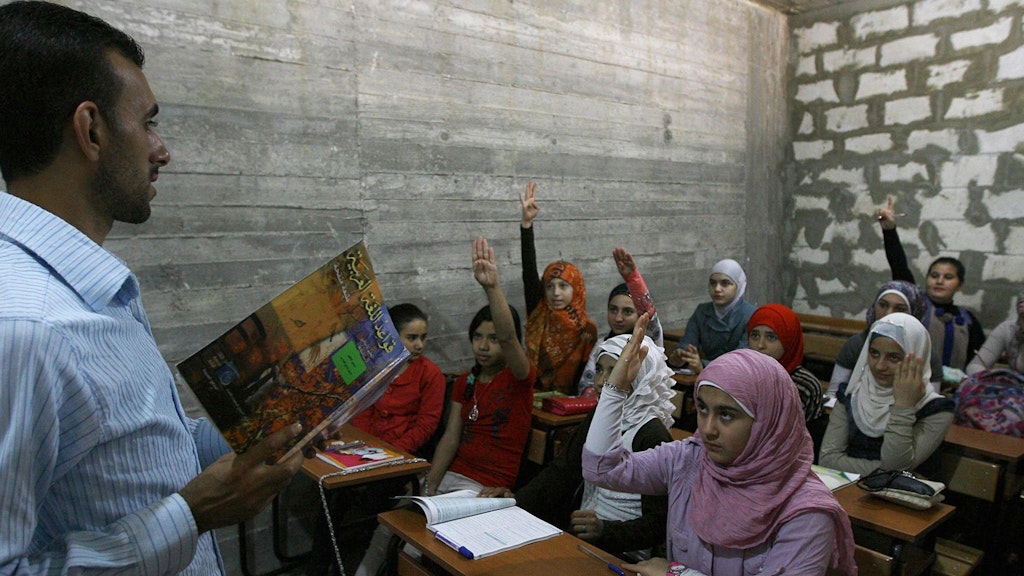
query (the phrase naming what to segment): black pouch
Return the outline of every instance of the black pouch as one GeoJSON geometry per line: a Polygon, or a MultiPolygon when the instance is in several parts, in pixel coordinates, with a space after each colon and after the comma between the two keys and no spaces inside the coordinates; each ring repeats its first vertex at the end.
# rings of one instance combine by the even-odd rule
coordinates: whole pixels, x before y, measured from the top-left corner
{"type": "Polygon", "coordinates": [[[943,483],[926,480],[919,478],[912,473],[907,471],[878,469],[858,480],[858,486],[869,493],[901,505],[920,510],[931,508],[934,504],[943,500],[942,491],[946,487],[943,483]]]}

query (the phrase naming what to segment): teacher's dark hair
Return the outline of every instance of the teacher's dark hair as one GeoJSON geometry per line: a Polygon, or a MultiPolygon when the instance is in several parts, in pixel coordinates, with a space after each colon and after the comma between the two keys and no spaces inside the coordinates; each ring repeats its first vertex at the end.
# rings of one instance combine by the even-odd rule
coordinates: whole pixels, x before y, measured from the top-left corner
{"type": "Polygon", "coordinates": [[[141,68],[144,63],[144,52],[132,38],[98,18],[73,9],[46,2],[18,1],[0,7],[0,109],[5,114],[0,126],[0,170],[8,184],[22,177],[38,174],[51,164],[59,151],[65,127],[79,104],[86,101],[93,101],[105,119],[116,125],[114,110],[123,87],[109,58],[110,50],[119,53],[141,68]]]}

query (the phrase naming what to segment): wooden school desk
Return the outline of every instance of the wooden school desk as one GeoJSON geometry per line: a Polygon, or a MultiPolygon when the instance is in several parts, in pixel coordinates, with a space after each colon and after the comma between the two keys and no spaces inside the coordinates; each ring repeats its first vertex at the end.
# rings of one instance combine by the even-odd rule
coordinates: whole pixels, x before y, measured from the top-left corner
{"type": "MultiPolygon", "coordinates": [[[[426,528],[426,520],[421,512],[401,508],[381,513],[378,517],[380,523],[386,526],[397,536],[414,547],[452,576],[552,576],[576,576],[615,575],[606,565],[578,550],[577,546],[581,544],[596,552],[608,562],[621,566],[620,560],[567,533],[488,557],[471,560],[463,557],[454,550],[435,538],[434,534],[426,528]]],[[[420,563],[403,552],[398,552],[398,576],[422,576],[430,574],[420,563]]]]}
{"type": "MultiPolygon", "coordinates": [[[[534,407],[532,411],[532,425],[526,455],[529,461],[539,465],[548,464],[555,456],[555,439],[557,433],[567,428],[570,429],[586,419],[589,413],[585,413],[563,416],[548,412],[540,408],[534,407]]],[[[568,429],[564,432],[569,433],[568,429]]]]}
{"type": "MultiPolygon", "coordinates": [[[[359,471],[347,475],[328,478],[324,483],[326,491],[355,486],[389,478],[408,477],[412,482],[414,493],[419,494],[418,474],[430,469],[429,462],[421,461],[359,471]]],[[[279,500],[276,496],[272,502],[271,518],[273,551],[281,566],[276,569],[258,576],[270,576],[291,570],[304,561],[309,552],[291,556],[284,550],[282,521],[287,525],[287,518],[282,519],[279,500]]],[[[367,444],[386,448],[401,453],[405,460],[412,460],[416,457],[350,425],[344,425],[338,438],[348,441],[361,440],[367,444]]],[[[302,466],[302,472],[316,481],[324,475],[340,471],[340,469],[315,457],[305,459],[302,466]]],[[[238,524],[238,542],[240,558],[240,567],[244,576],[255,576],[249,568],[246,522],[238,524]]]]}
{"type": "MultiPolygon", "coordinates": [[[[892,544],[889,553],[895,563],[904,565],[902,574],[918,574],[929,566],[933,557],[919,559],[914,557],[913,548],[905,545],[924,540],[940,525],[951,517],[955,510],[953,506],[940,503],[927,510],[915,510],[878,498],[863,490],[854,483],[834,491],[835,497],[846,511],[852,524],[872,531],[892,539],[892,544]]],[[[928,553],[932,546],[926,546],[928,553]]]]}

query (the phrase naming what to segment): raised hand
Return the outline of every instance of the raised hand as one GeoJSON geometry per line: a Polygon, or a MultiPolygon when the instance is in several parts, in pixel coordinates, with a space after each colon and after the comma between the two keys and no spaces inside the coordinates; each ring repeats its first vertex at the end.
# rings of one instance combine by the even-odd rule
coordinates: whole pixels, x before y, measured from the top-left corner
{"type": "Polygon", "coordinates": [[[472,253],[472,263],[475,280],[484,288],[492,288],[498,285],[498,273],[493,249],[489,247],[488,242],[482,236],[478,236],[473,242],[472,253]]]}
{"type": "Polygon", "coordinates": [[[277,455],[301,430],[299,423],[277,431],[243,454],[238,456],[233,452],[221,457],[181,489],[179,493],[191,509],[199,534],[214,528],[236,524],[256,514],[270,503],[274,496],[287,486],[302,464],[303,455],[299,452],[279,463],[272,462],[277,455]]]}
{"type": "Polygon", "coordinates": [[[923,373],[924,358],[918,358],[914,353],[907,354],[896,369],[893,381],[893,392],[895,407],[900,408],[913,408],[925,394],[925,385],[923,373]]]}
{"type": "Polygon", "coordinates": [[[887,207],[878,209],[877,217],[880,225],[883,230],[891,230],[896,228],[896,215],[894,205],[894,198],[890,195],[888,199],[887,207]]]}
{"type": "Polygon", "coordinates": [[[606,384],[623,390],[632,390],[632,384],[638,374],[644,359],[649,351],[647,347],[642,345],[647,326],[650,319],[649,315],[645,313],[639,317],[629,340],[623,349],[611,373],[606,380],[606,384]]]}
{"type": "Polygon", "coordinates": [[[539,214],[539,208],[536,203],[536,192],[537,184],[531,181],[527,183],[525,193],[520,193],[520,198],[522,210],[521,225],[522,228],[531,228],[533,219],[539,214]]]}
{"type": "Polygon", "coordinates": [[[613,251],[613,257],[620,275],[625,279],[636,270],[636,265],[630,253],[623,248],[617,246],[613,251]]]}

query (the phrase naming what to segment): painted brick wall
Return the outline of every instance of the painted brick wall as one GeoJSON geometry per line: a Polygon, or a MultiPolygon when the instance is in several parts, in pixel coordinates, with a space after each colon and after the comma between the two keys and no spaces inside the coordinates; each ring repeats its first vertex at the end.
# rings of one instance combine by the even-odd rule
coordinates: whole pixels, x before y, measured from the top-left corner
{"type": "MultiPolygon", "coordinates": [[[[221,0],[69,0],[135,35],[148,53],[147,76],[161,104],[160,129],[174,159],[161,173],[152,219],[142,226],[116,226],[106,245],[137,271],[156,338],[168,363],[175,363],[351,243],[366,238],[389,301],[416,301],[431,315],[429,355],[446,370],[465,370],[472,364],[464,329],[484,298],[469,272],[469,242],[480,233],[493,239],[509,301],[522,308],[517,194],[529,178],[539,181],[541,214],[537,224],[539,260],[572,259],[584,271],[590,290],[589,310],[603,331],[606,294],[619,280],[610,256],[613,246],[625,246],[634,252],[668,326],[681,327],[697,303],[706,299],[706,273],[715,260],[730,256],[745,263],[756,302],[780,298],[785,239],[776,227],[759,225],[783,219],[783,183],[779,175],[785,144],[785,65],[789,31],[783,16],[743,0],[657,0],[646,2],[435,0],[221,0]]],[[[318,501],[301,478],[284,499],[293,516],[307,517],[318,501]]],[[[252,525],[259,571],[272,567],[266,512],[252,525]]],[[[230,573],[238,573],[235,530],[218,531],[230,573]]],[[[291,532],[294,552],[307,546],[301,522],[291,532]]],[[[195,415],[196,405],[185,391],[186,408],[195,415]]]]}
{"type": "Polygon", "coordinates": [[[967,266],[967,279],[958,302],[976,310],[988,330],[1009,316],[1012,299],[1024,283],[1024,3],[1018,0],[931,0],[884,2],[847,1],[840,7],[792,19],[791,81],[793,146],[788,187],[793,197],[791,258],[795,281],[786,288],[796,310],[861,318],[879,285],[890,278],[874,213],[890,194],[896,198],[901,236],[917,278],[922,282],[929,263],[938,256],[955,256],[967,266]]]}

